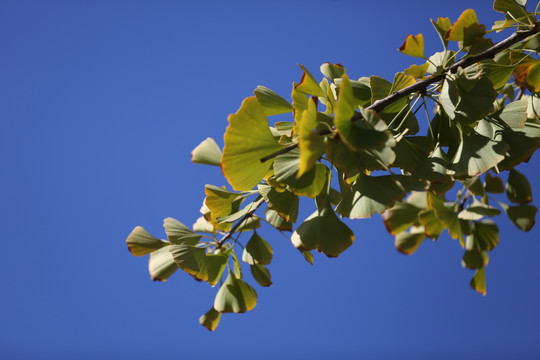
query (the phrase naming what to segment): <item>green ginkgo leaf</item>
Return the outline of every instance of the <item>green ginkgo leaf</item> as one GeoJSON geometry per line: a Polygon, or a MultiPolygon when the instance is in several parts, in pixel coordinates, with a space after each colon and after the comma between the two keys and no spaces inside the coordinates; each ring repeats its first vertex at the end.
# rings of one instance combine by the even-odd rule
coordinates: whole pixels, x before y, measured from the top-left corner
{"type": "Polygon", "coordinates": [[[273,187],[266,185],[259,185],[258,188],[259,192],[263,197],[270,209],[276,211],[285,221],[290,222],[296,222],[298,214],[299,208],[299,200],[298,196],[291,192],[287,190],[280,192],[276,191],[273,187]]]}
{"type": "Polygon", "coordinates": [[[292,235],[291,240],[295,247],[302,250],[309,250],[314,249],[325,254],[329,257],[336,257],[348,248],[354,242],[354,235],[350,228],[341,221],[336,215],[333,209],[329,206],[315,212],[306,219],[297,229],[292,235]]]}
{"type": "Polygon", "coordinates": [[[462,266],[466,268],[473,269],[478,269],[487,266],[489,259],[488,255],[486,251],[474,251],[466,250],[462,259],[462,266]]]}
{"type": "Polygon", "coordinates": [[[409,203],[405,202],[398,202],[391,208],[385,211],[382,215],[383,220],[385,225],[387,229],[390,234],[395,235],[399,234],[406,230],[410,227],[418,223],[418,214],[422,209],[415,206],[409,203]]]}
{"type": "Polygon", "coordinates": [[[431,239],[437,239],[445,228],[443,224],[439,218],[434,210],[430,209],[425,209],[418,213],[418,221],[424,228],[425,235],[431,239]]]}
{"type": "Polygon", "coordinates": [[[165,281],[176,271],[178,267],[173,258],[169,250],[170,249],[170,245],[150,253],[149,264],[149,270],[150,276],[153,281],[165,281]]]}
{"type": "Polygon", "coordinates": [[[199,323],[209,330],[212,331],[216,329],[219,324],[221,317],[222,314],[213,307],[210,310],[199,318],[199,323]]]}
{"type": "Polygon", "coordinates": [[[526,204],[522,205],[514,206],[509,206],[505,209],[507,214],[510,219],[520,230],[525,231],[529,231],[534,227],[535,223],[535,217],[538,210],[534,205],[526,204]]]}
{"type": "Polygon", "coordinates": [[[446,39],[446,35],[447,33],[450,29],[452,25],[449,18],[445,18],[439,17],[436,22],[432,19],[431,20],[432,25],[433,25],[437,32],[445,49],[447,48],[448,40],[446,39]]]}
{"type": "Polygon", "coordinates": [[[127,238],[126,241],[128,249],[133,255],[138,256],[142,256],[152,252],[161,248],[165,246],[170,245],[166,242],[156,238],[151,235],[141,226],[135,227],[127,238]]]}
{"type": "Polygon", "coordinates": [[[472,230],[472,234],[468,235],[466,239],[466,249],[470,251],[477,250],[490,251],[498,245],[499,239],[499,231],[497,225],[493,221],[489,220],[475,222],[472,230]]]}
{"type": "Polygon", "coordinates": [[[477,270],[476,270],[475,274],[470,283],[471,288],[472,288],[478,292],[485,296],[487,292],[486,285],[485,273],[485,269],[486,268],[482,267],[477,270]]]}
{"type": "Polygon", "coordinates": [[[529,182],[525,176],[521,173],[514,169],[511,169],[508,178],[506,186],[506,193],[508,198],[511,202],[520,204],[524,204],[528,203],[532,201],[532,189],[529,182]]]}
{"type": "Polygon", "coordinates": [[[326,62],[321,65],[320,69],[321,73],[333,82],[334,82],[335,79],[340,78],[346,73],[345,68],[340,64],[334,64],[327,62],[326,62]]]}
{"type": "Polygon", "coordinates": [[[252,236],[246,245],[244,249],[242,257],[242,261],[243,261],[251,265],[258,264],[265,265],[270,264],[273,256],[273,252],[272,248],[269,243],[262,239],[255,231],[252,236]]]}
{"type": "Polygon", "coordinates": [[[271,279],[271,275],[269,271],[266,267],[266,266],[258,264],[255,264],[250,266],[252,276],[256,280],[258,284],[264,287],[269,287],[272,283],[271,279]]]}
{"type": "Polygon", "coordinates": [[[481,219],[485,216],[493,217],[501,213],[499,209],[490,206],[476,200],[470,206],[463,210],[458,214],[458,219],[469,220],[477,220],[481,219]]]}
{"type": "Polygon", "coordinates": [[[183,224],[177,220],[169,217],[169,218],[164,219],[164,223],[163,225],[167,234],[170,243],[179,245],[181,244],[194,245],[200,240],[201,236],[195,233],[188,228],[183,224]]]}
{"type": "Polygon", "coordinates": [[[418,66],[420,65],[412,65],[403,72],[407,75],[413,76],[415,79],[423,78],[426,74],[430,64],[427,61],[425,64],[418,66]]]}
{"type": "Polygon", "coordinates": [[[221,159],[222,153],[219,147],[216,143],[212,138],[209,137],[203,141],[192,151],[191,155],[191,159],[194,163],[211,165],[220,166],[221,159]]]}
{"type": "Polygon", "coordinates": [[[265,212],[266,221],[272,226],[278,230],[281,231],[292,231],[293,227],[292,223],[286,220],[275,211],[271,209],[267,208],[265,212]]]}
{"type": "Polygon", "coordinates": [[[228,119],[229,125],[225,133],[224,140],[225,145],[221,162],[221,166],[225,176],[234,189],[242,191],[251,189],[264,177],[272,165],[272,159],[262,163],[260,159],[274,153],[282,148],[280,144],[276,142],[268,126],[268,123],[263,108],[255,97],[248,97],[243,102],[241,107],[236,114],[230,115],[228,119]]]}
{"type": "Polygon", "coordinates": [[[504,141],[509,144],[510,147],[507,152],[505,157],[498,166],[499,170],[504,170],[511,169],[523,162],[527,162],[533,154],[540,146],[540,124],[526,122],[523,128],[516,128],[512,129],[507,127],[501,128],[495,126],[493,127],[497,129],[501,129],[503,142],[504,141]]]}
{"type": "Polygon", "coordinates": [[[341,216],[353,219],[368,218],[377,212],[380,213],[393,206],[397,201],[401,201],[405,196],[406,192],[402,185],[397,180],[398,177],[390,175],[380,176],[372,176],[360,175],[353,184],[350,191],[344,194],[342,200],[339,204],[336,210],[341,216]]]}
{"type": "Polygon", "coordinates": [[[251,310],[256,306],[257,300],[257,295],[254,289],[248,284],[242,280],[236,278],[230,271],[226,280],[222,285],[215,298],[214,304],[214,308],[221,313],[243,313],[251,310]]]}
{"type": "Polygon", "coordinates": [[[254,93],[261,106],[264,108],[265,115],[269,116],[287,113],[291,112],[293,109],[292,105],[288,103],[285,99],[270,89],[266,87],[258,85],[254,92],[254,93]]]}
{"type": "Polygon", "coordinates": [[[429,201],[430,205],[445,228],[447,228],[451,237],[454,239],[459,239],[462,244],[463,242],[463,233],[460,220],[455,210],[452,206],[447,206],[444,202],[443,198],[429,195],[429,201]]]}
{"type": "Polygon", "coordinates": [[[213,219],[230,215],[238,210],[240,204],[239,203],[242,198],[242,193],[235,193],[219,187],[212,185],[205,185],[205,193],[206,197],[204,202],[210,211],[213,219]]]}
{"type": "Polygon", "coordinates": [[[484,185],[486,192],[495,193],[503,193],[504,191],[504,185],[501,178],[496,176],[491,175],[488,171],[486,174],[485,181],[485,185],[484,185]]]}
{"type": "Polygon", "coordinates": [[[409,232],[403,232],[397,235],[395,239],[395,246],[397,250],[404,254],[409,255],[415,252],[421,244],[425,239],[426,235],[425,236],[424,228],[421,226],[412,228],[409,232]]]}
{"type": "Polygon", "coordinates": [[[398,50],[407,55],[415,57],[425,58],[424,53],[424,41],[423,36],[421,33],[417,35],[408,35],[405,41],[398,50]]]}
{"type": "Polygon", "coordinates": [[[169,249],[173,259],[176,264],[187,273],[191,275],[196,279],[205,281],[213,286],[219,281],[227,263],[228,255],[222,253],[220,254],[206,254],[205,249],[189,245],[181,244],[183,245],[171,245],[169,249]]]}

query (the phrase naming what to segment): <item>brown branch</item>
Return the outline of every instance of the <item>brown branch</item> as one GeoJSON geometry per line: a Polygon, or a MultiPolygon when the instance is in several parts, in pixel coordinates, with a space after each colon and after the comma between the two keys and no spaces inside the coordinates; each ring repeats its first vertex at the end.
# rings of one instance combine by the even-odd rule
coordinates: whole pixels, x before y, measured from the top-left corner
{"type": "Polygon", "coordinates": [[[264,199],[262,198],[258,200],[258,202],[254,205],[253,209],[249,210],[246,214],[242,216],[240,220],[234,224],[231,228],[223,237],[219,242],[219,247],[232,236],[235,231],[248,219],[252,217],[257,209],[264,203],[264,199]]]}
{"type": "MultiPolygon", "coordinates": [[[[382,111],[384,108],[406,96],[416,92],[425,92],[428,86],[433,83],[443,80],[448,73],[455,73],[460,67],[464,69],[471,65],[484,60],[493,58],[497,54],[502,51],[532,35],[537,34],[540,30],[540,26],[537,22],[529,30],[521,32],[516,32],[507,38],[496,44],[478,55],[462,58],[451,66],[445,69],[439,74],[435,74],[430,76],[425,79],[407,87],[397,91],[382,99],[376,101],[365,109],[377,111],[378,112],[382,111]]],[[[275,157],[291,151],[299,146],[297,143],[288,146],[277,152],[271,154],[260,159],[262,163],[275,157]]],[[[318,135],[327,135],[331,132],[327,129],[318,132],[318,135]]],[[[352,116],[352,121],[359,119],[362,115],[358,113],[352,116]]]]}

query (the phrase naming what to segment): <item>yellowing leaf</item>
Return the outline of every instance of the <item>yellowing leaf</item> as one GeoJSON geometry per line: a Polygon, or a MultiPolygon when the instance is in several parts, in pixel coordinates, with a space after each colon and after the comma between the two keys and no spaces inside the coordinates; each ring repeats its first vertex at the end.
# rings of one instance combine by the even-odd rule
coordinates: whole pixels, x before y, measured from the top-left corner
{"type": "Polygon", "coordinates": [[[446,35],[446,40],[457,41],[464,41],[464,29],[474,24],[479,22],[478,21],[475,11],[472,9],[468,9],[463,12],[458,19],[452,26],[446,35]]]}
{"type": "Polygon", "coordinates": [[[416,57],[425,58],[424,53],[424,41],[423,36],[421,33],[415,36],[411,35],[407,36],[405,41],[398,50],[407,55],[416,57]]]}
{"type": "Polygon", "coordinates": [[[323,97],[326,95],[313,76],[305,67],[300,64],[298,64],[300,68],[304,71],[302,78],[299,84],[295,86],[295,90],[296,89],[304,93],[312,96],[323,97]]]}
{"type": "Polygon", "coordinates": [[[418,66],[420,65],[412,65],[403,72],[407,75],[408,75],[412,76],[417,79],[422,78],[426,75],[426,73],[430,65],[430,63],[426,62],[425,64],[418,66]]]}
{"type": "Polygon", "coordinates": [[[260,159],[277,151],[283,148],[275,140],[269,128],[266,116],[263,108],[255,97],[248,97],[243,102],[241,107],[236,114],[229,115],[229,124],[224,136],[224,145],[221,167],[226,178],[235,190],[250,190],[264,177],[272,165],[272,159],[262,163],[260,159]]]}
{"type": "Polygon", "coordinates": [[[409,255],[415,252],[424,240],[426,236],[424,232],[424,228],[422,226],[413,228],[410,232],[403,232],[397,235],[395,239],[395,246],[397,250],[406,255],[409,255]]]}
{"type": "Polygon", "coordinates": [[[202,315],[199,319],[199,323],[211,331],[214,331],[217,327],[221,318],[221,313],[217,311],[213,306],[206,314],[202,315]]]}
{"type": "Polygon", "coordinates": [[[487,292],[486,288],[485,269],[486,268],[482,267],[477,270],[476,270],[475,274],[470,283],[471,288],[472,288],[478,292],[485,296],[487,292]]]}
{"type": "Polygon", "coordinates": [[[298,178],[310,170],[318,159],[321,157],[324,152],[325,148],[323,137],[319,135],[314,130],[317,125],[317,111],[315,101],[308,101],[308,108],[303,112],[298,125],[299,138],[298,142],[300,154],[299,170],[297,176],[298,178]]]}

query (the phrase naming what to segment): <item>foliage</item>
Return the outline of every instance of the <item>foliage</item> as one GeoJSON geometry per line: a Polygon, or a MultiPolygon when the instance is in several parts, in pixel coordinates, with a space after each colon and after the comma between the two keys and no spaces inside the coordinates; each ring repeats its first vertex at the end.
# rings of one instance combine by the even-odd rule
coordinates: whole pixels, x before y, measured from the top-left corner
{"type": "Polygon", "coordinates": [[[167,242],[153,237],[141,227],[136,227],[126,240],[134,256],[150,255],[149,269],[152,280],[164,281],[179,268],[196,279],[219,287],[212,308],[199,319],[201,324],[211,330],[217,328],[222,312],[241,313],[255,308],[257,295],[253,287],[243,280],[243,268],[248,266],[257,283],[264,287],[272,285],[269,266],[273,256],[271,244],[256,232],[263,222],[281,232],[292,231],[291,241],[309,263],[313,263],[313,249],[335,258],[353,244],[355,234],[340,218],[361,219],[381,213],[387,231],[394,236],[397,250],[408,255],[414,253],[427,238],[435,242],[446,230],[464,248],[462,266],[475,271],[470,284],[478,292],[486,294],[485,269],[488,263],[488,254],[499,243],[499,230],[492,218],[504,214],[523,232],[533,227],[537,210],[532,202],[532,190],[527,178],[514,167],[528,160],[540,145],[540,59],[540,26],[537,22],[537,9],[529,13],[523,0],[495,0],[493,9],[505,15],[489,32],[479,23],[474,9],[467,10],[452,24],[448,18],[440,18],[432,23],[442,42],[442,51],[425,57],[423,35],[408,35],[399,52],[422,59],[423,63],[409,67],[388,80],[374,75],[353,80],[341,64],[324,63],[320,69],[324,77],[320,81],[300,64],[303,73],[299,83],[294,83],[290,102],[263,85],[256,88],[253,96],[245,99],[237,112],[229,116],[229,124],[225,133],[223,153],[212,138],[205,139],[191,154],[195,163],[220,166],[231,188],[206,185],[202,215],[191,229],[174,219],[164,219],[167,242]],[[314,200],[315,211],[296,226],[302,196],[314,200]],[[486,35],[507,29],[514,31],[507,39],[495,44],[486,35]],[[269,126],[268,117],[287,114],[291,121],[279,121],[269,126]],[[238,242],[239,232],[251,232],[247,244],[238,242]],[[425,124],[419,124],[418,113],[425,113],[425,124]],[[497,194],[507,194],[508,204],[497,194]]]}

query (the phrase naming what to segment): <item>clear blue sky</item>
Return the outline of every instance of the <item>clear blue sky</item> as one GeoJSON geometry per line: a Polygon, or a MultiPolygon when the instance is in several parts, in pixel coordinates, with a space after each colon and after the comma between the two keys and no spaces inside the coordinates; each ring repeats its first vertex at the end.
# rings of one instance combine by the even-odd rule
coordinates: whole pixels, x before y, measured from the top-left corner
{"type": "MultiPolygon", "coordinates": [[[[267,86],[288,98],[292,82],[300,80],[301,72],[296,64],[300,62],[320,78],[318,67],[326,61],[343,63],[351,77],[377,75],[389,78],[416,61],[397,52],[406,35],[424,32],[427,54],[439,50],[439,43],[428,19],[446,15],[453,21],[469,6],[476,10],[480,21],[490,25],[499,17],[491,8],[491,1],[226,1],[0,1],[0,236],[4,256],[0,264],[0,359],[151,359],[204,359],[219,355],[224,359],[320,358],[353,359],[467,359],[540,358],[540,229],[524,234],[505,221],[501,222],[501,244],[492,252],[487,270],[488,294],[485,298],[468,288],[472,272],[461,268],[462,249],[445,234],[437,243],[426,243],[411,257],[402,256],[394,249],[393,238],[387,234],[379,217],[350,223],[357,236],[355,244],[337,260],[316,255],[315,266],[308,265],[287,239],[270,231],[262,233],[276,251],[271,269],[274,283],[269,289],[255,286],[260,300],[254,311],[243,315],[224,315],[215,334],[198,325],[198,317],[209,309],[216,290],[179,272],[165,283],[153,283],[148,276],[146,258],[135,258],[128,253],[124,240],[134,226],[141,225],[156,236],[163,237],[162,219],[170,216],[190,225],[197,219],[204,194],[204,184],[226,185],[219,169],[190,164],[190,151],[209,135],[221,145],[227,117],[258,84],[267,86]]],[[[536,185],[540,179],[538,153],[523,170],[536,185]]]]}

